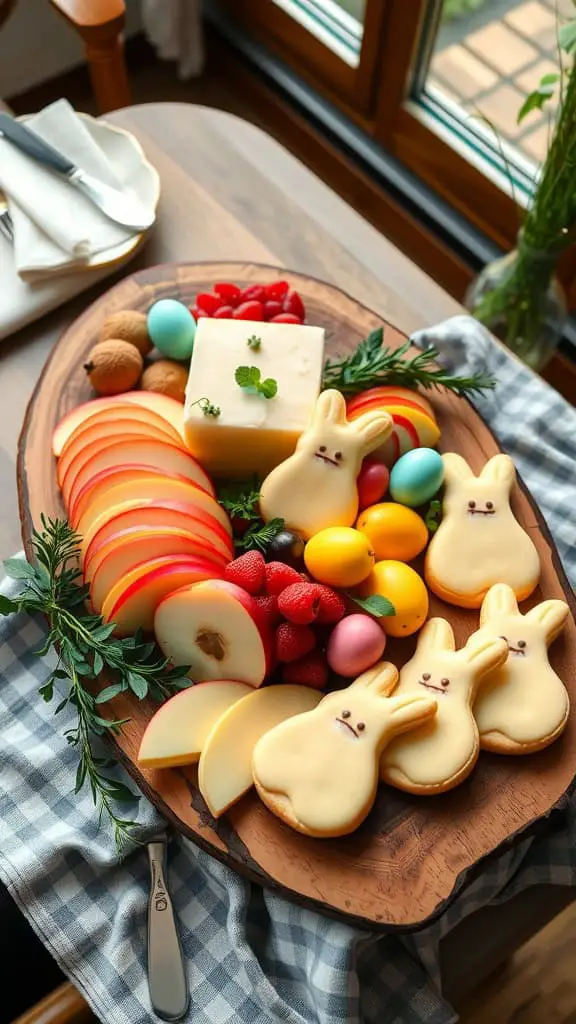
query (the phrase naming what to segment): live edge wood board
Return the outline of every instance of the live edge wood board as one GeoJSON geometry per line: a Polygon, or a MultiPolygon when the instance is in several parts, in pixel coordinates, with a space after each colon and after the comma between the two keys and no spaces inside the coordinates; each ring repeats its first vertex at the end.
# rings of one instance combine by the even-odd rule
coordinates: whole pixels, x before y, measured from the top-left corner
{"type": "MultiPolygon", "coordinates": [[[[144,771],[135,762],[140,739],[155,706],[126,695],[114,700],[114,715],[132,719],[118,742],[118,753],[134,780],[170,823],[204,849],[247,877],[288,897],[369,929],[418,928],[440,913],[496,849],[513,842],[520,832],[537,828],[568,792],[576,772],[576,714],[573,710],[564,736],[547,750],[529,757],[506,758],[483,754],[471,778],[448,795],[411,798],[389,787],[381,787],[375,808],[356,833],[340,840],[315,840],[301,836],[279,822],[251,792],[218,821],[212,819],[198,791],[195,770],[144,771]]],[[[347,353],[382,320],[343,292],[316,280],[265,265],[206,264],[159,266],[129,276],[93,304],[62,336],[45,368],[28,407],[19,445],[18,476],[22,532],[27,555],[31,555],[31,532],[41,513],[63,515],[50,444],[53,427],[64,414],[92,395],[81,366],[104,318],[113,311],[130,308],[146,311],[155,299],[171,296],[191,303],[195,293],[222,279],[240,283],[287,278],[301,292],[306,304],[308,321],[326,328],[329,353],[347,353]]],[[[441,449],[459,451],[477,471],[499,448],[490,430],[467,401],[439,392],[431,395],[442,431],[441,449]]],[[[514,490],[513,509],[537,545],[543,566],[540,586],[523,610],[545,598],[564,598],[576,610],[575,601],[542,516],[521,482],[514,490]]],[[[572,617],[563,635],[551,647],[551,662],[567,686],[576,709],[576,627],[572,617]]],[[[431,615],[444,615],[452,623],[459,646],[478,625],[478,613],[453,608],[432,597],[431,615]]],[[[400,667],[413,653],[414,638],[388,643],[386,656],[400,667]]],[[[400,331],[385,323],[385,344],[395,346],[405,339],[400,331]]]]}

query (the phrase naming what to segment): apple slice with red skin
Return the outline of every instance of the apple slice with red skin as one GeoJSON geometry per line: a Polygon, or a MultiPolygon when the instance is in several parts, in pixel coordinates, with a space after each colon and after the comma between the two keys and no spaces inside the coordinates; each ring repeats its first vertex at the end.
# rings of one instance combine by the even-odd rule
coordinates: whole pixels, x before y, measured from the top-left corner
{"type": "Polygon", "coordinates": [[[61,489],[65,503],[67,504],[74,481],[80,487],[101,470],[115,465],[128,464],[137,464],[154,466],[161,471],[166,470],[186,477],[210,494],[212,485],[206,473],[195,459],[180,447],[158,440],[147,439],[136,436],[102,446],[101,441],[94,441],[78,454],[69,466],[61,484],[61,489]]]}
{"type": "Polygon", "coordinates": [[[173,591],[200,581],[215,580],[221,576],[221,572],[213,563],[203,559],[188,559],[177,556],[166,556],[145,562],[136,568],[128,572],[118,580],[103,602],[101,614],[104,622],[114,622],[116,626],[114,633],[118,636],[130,636],[139,628],[146,632],[152,632],[156,606],[173,591]]]}
{"type": "Polygon", "coordinates": [[[400,401],[408,401],[416,403],[432,418],[435,419],[435,414],[432,405],[428,399],[423,395],[419,391],[397,385],[382,385],[361,392],[354,396],[349,400],[348,405],[354,408],[358,405],[370,400],[391,397],[400,401]]]}
{"type": "Polygon", "coordinates": [[[119,403],[132,403],[147,408],[156,413],[168,422],[183,439],[184,435],[184,409],[181,403],[167,396],[150,391],[135,391],[125,392],[115,396],[107,396],[94,399],[74,408],[59,422],[54,431],[52,441],[53,454],[58,457],[61,453],[63,447],[69,437],[80,424],[94,414],[106,408],[114,408],[119,403]]]}
{"type": "Polygon", "coordinates": [[[222,574],[227,562],[221,555],[204,540],[193,537],[185,531],[163,527],[155,530],[121,531],[115,535],[116,542],[99,563],[94,566],[90,586],[90,598],[93,609],[99,614],[107,596],[118,581],[130,571],[148,561],[170,555],[185,558],[199,559],[211,563],[218,574],[222,574]]]}
{"type": "Polygon", "coordinates": [[[94,558],[100,557],[105,546],[116,533],[122,530],[170,527],[185,530],[209,543],[228,562],[234,558],[234,549],[231,539],[216,519],[195,506],[186,503],[158,500],[144,503],[136,501],[127,502],[113,510],[111,515],[94,534],[90,542],[85,548],[84,565],[90,574],[94,558]]]}
{"type": "MultiPolygon", "coordinates": [[[[168,551],[155,552],[159,541],[163,538],[173,546],[179,538],[196,546],[198,556],[207,558],[223,568],[231,561],[231,557],[209,538],[201,535],[194,529],[194,522],[183,525],[169,526],[163,523],[152,526],[136,525],[117,530],[108,536],[104,541],[91,546],[92,553],[89,559],[87,551],[83,566],[84,583],[90,583],[99,571],[103,563],[107,563],[107,569],[118,560],[118,551],[124,545],[132,547],[131,558],[135,553],[137,540],[142,547],[147,536],[154,545],[154,554],[146,554],[145,548],[139,561],[145,561],[152,557],[159,557],[164,554],[172,554],[180,552],[168,551]],[[112,562],[108,561],[110,555],[116,555],[112,562]]],[[[135,567],[139,562],[135,561],[131,567],[135,567]]]]}
{"type": "Polygon", "coordinates": [[[214,725],[226,711],[241,699],[255,691],[248,684],[226,680],[212,680],[193,685],[172,697],[158,709],[148,724],[142,738],[138,754],[138,762],[146,768],[161,768],[181,766],[196,763],[199,758],[207,737],[214,725]]]}
{"type": "Polygon", "coordinates": [[[143,406],[138,405],[132,402],[117,402],[115,406],[94,412],[74,429],[65,442],[62,447],[59,458],[65,454],[69,447],[80,435],[92,430],[95,426],[107,423],[115,423],[120,419],[128,419],[139,424],[146,424],[161,430],[166,437],[176,444],[185,446],[181,434],[166,420],[153,411],[143,406]]]}
{"type": "Polygon", "coordinates": [[[388,412],[392,416],[401,416],[410,421],[417,433],[419,440],[419,446],[426,447],[434,447],[438,442],[440,435],[440,431],[435,420],[426,413],[415,403],[410,403],[403,401],[396,401],[390,398],[383,398],[373,400],[355,408],[350,416],[351,420],[364,413],[378,409],[388,412]]]}
{"type": "Polygon", "coordinates": [[[118,417],[116,420],[103,422],[87,428],[73,437],[64,448],[57,465],[57,480],[60,488],[68,469],[78,454],[82,453],[90,444],[95,446],[98,442],[101,449],[119,441],[140,437],[173,444],[185,451],[182,441],[173,441],[163,429],[143,422],[118,417]]]}
{"type": "Polygon", "coordinates": [[[228,677],[259,688],[271,666],[272,652],[272,635],[262,621],[256,601],[240,587],[223,580],[213,580],[186,587],[172,593],[158,604],[154,620],[154,629],[158,643],[166,656],[175,665],[190,665],[190,677],[199,681],[228,677]]]}

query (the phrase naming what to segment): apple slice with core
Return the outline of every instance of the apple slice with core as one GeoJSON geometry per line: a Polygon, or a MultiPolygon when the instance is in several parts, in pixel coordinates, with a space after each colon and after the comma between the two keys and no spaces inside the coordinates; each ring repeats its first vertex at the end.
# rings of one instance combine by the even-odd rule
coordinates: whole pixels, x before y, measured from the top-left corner
{"type": "MultiPolygon", "coordinates": [[[[163,429],[146,423],[118,417],[118,419],[100,423],[93,427],[89,427],[72,438],[64,448],[57,465],[57,480],[60,488],[67,471],[74,459],[90,445],[95,446],[98,442],[101,449],[117,442],[139,437],[160,441],[165,443],[174,444],[174,442],[163,429]]],[[[179,441],[175,444],[184,451],[183,443],[179,441]]]]}
{"type": "Polygon", "coordinates": [[[55,429],[52,440],[53,455],[59,456],[67,439],[80,424],[94,414],[106,408],[113,408],[119,403],[133,403],[151,410],[167,421],[182,438],[184,434],[184,411],[181,403],[167,396],[147,391],[130,391],[114,396],[108,396],[95,399],[76,407],[59,422],[55,429]]]}
{"type": "MultiPolygon", "coordinates": [[[[144,481],[150,482],[154,479],[159,483],[160,478],[168,478],[173,481],[187,485],[191,483],[187,477],[151,466],[132,464],[124,464],[110,467],[99,472],[81,487],[73,486],[70,492],[68,505],[69,519],[74,528],[87,511],[91,510],[94,516],[109,505],[108,494],[110,489],[130,480],[134,485],[139,485],[144,481]]],[[[205,492],[213,497],[212,491],[205,492]]],[[[133,497],[139,496],[133,491],[133,497]]],[[[203,486],[199,489],[205,490],[203,486]]]]}
{"type": "Polygon", "coordinates": [[[160,707],[148,724],[141,741],[138,756],[139,764],[149,768],[164,768],[192,764],[198,761],[208,735],[216,723],[225,712],[241,699],[254,692],[248,684],[227,680],[213,680],[193,685],[172,697],[160,707]]]}
{"type": "Polygon", "coordinates": [[[114,622],[116,626],[115,634],[119,636],[127,636],[135,632],[139,627],[147,632],[152,632],[155,610],[160,601],[173,591],[187,585],[206,580],[217,580],[221,575],[221,571],[215,567],[213,563],[203,559],[187,559],[176,556],[167,556],[145,562],[120,578],[109,593],[103,603],[101,612],[104,622],[114,622]]]}
{"type": "Polygon", "coordinates": [[[119,531],[132,528],[141,530],[171,527],[184,530],[204,540],[216,549],[228,562],[235,556],[231,539],[216,519],[191,504],[159,500],[147,502],[135,501],[127,502],[113,509],[110,516],[94,534],[89,543],[84,548],[84,565],[90,567],[93,560],[112,537],[119,531]]]}
{"type": "Polygon", "coordinates": [[[213,580],[180,589],[160,602],[155,615],[154,626],[157,640],[165,655],[176,665],[182,664],[189,665],[191,678],[201,681],[220,678],[232,678],[256,687],[261,685],[270,667],[272,651],[272,636],[261,622],[260,611],[253,598],[240,587],[222,580],[213,580]]]}
{"type": "Polygon", "coordinates": [[[94,569],[90,586],[90,598],[94,610],[99,613],[107,596],[119,580],[131,570],[148,561],[170,555],[185,558],[197,558],[210,563],[217,574],[221,575],[227,563],[208,543],[181,530],[161,528],[156,530],[136,531],[136,537],[125,536],[132,531],[122,531],[116,535],[117,542],[94,569]]]}
{"type": "Polygon", "coordinates": [[[80,423],[72,432],[63,445],[59,457],[62,457],[72,443],[82,434],[98,425],[110,422],[114,423],[119,419],[128,419],[140,424],[144,423],[163,431],[164,435],[177,445],[184,445],[182,437],[171,424],[152,410],[134,403],[124,402],[117,402],[115,406],[97,411],[80,423]]]}
{"type": "Polygon", "coordinates": [[[198,772],[198,780],[200,791],[213,816],[217,818],[250,789],[253,784],[252,765],[252,755],[257,742],[265,733],[290,717],[313,710],[325,695],[306,686],[280,684],[262,688],[246,696],[229,708],[215,724],[205,741],[200,757],[198,772]]]}

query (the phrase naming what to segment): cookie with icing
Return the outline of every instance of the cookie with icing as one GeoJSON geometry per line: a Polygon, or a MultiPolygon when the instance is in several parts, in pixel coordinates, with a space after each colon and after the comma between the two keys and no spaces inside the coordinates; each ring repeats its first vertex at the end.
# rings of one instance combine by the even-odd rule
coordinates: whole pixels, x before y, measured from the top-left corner
{"type": "Polygon", "coordinates": [[[451,604],[469,608],[479,608],[487,592],[494,583],[505,583],[511,587],[519,601],[528,597],[537,585],[540,573],[540,559],[534,543],[515,518],[510,506],[510,494],[515,481],[515,467],[509,456],[500,454],[488,459],[479,476],[474,474],[466,461],[455,453],[443,454],[445,481],[442,522],[430,542],[425,561],[425,576],[427,584],[434,593],[451,604]]]}
{"type": "Polygon", "coordinates": [[[385,747],[395,735],[418,727],[435,716],[437,703],[432,694],[423,692],[389,697],[398,677],[397,669],[389,663],[381,662],[360,676],[348,688],[328,694],[313,711],[300,714],[272,729],[258,741],[253,754],[253,777],[258,794],[271,811],[297,831],[313,837],[334,837],[348,834],[358,827],[373,805],[377,790],[380,758],[385,747]]]}
{"type": "Polygon", "coordinates": [[[443,792],[453,788],[465,779],[475,766],[480,750],[478,729],[471,709],[480,683],[488,673],[504,663],[508,654],[506,642],[499,638],[470,639],[463,649],[456,650],[454,635],[450,624],[442,618],[435,618],[428,621],[420,632],[415,654],[402,669],[394,696],[404,697],[426,694],[437,700],[437,715],[421,727],[389,744],[381,759],[381,778],[386,782],[408,792],[425,795],[443,792]]]}
{"type": "Polygon", "coordinates": [[[525,614],[520,613],[514,591],[508,585],[498,584],[489,590],[482,604],[479,631],[474,635],[478,639],[500,637],[509,645],[507,661],[490,673],[480,691],[474,705],[474,714],[479,730],[481,748],[503,754],[526,754],[535,752],[551,744],[564,730],[569,716],[569,698],[565,687],[548,661],[548,647],[563,629],[569,614],[569,606],[562,600],[547,600],[537,605],[525,614]]]}

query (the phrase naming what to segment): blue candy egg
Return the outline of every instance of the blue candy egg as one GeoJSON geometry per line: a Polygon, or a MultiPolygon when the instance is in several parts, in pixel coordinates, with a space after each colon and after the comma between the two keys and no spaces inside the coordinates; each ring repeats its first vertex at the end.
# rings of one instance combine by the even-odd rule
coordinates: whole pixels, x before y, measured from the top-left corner
{"type": "Polygon", "coordinates": [[[390,475],[389,490],[394,501],[410,507],[417,507],[423,505],[434,496],[442,485],[444,473],[444,468],[441,456],[438,452],[430,448],[417,448],[402,455],[392,468],[390,475]]]}
{"type": "Polygon", "coordinates": [[[161,299],[154,303],[148,311],[147,322],[148,333],[155,346],[163,355],[176,360],[187,360],[191,358],[196,328],[196,323],[188,307],[181,302],[173,299],[161,299]]]}

